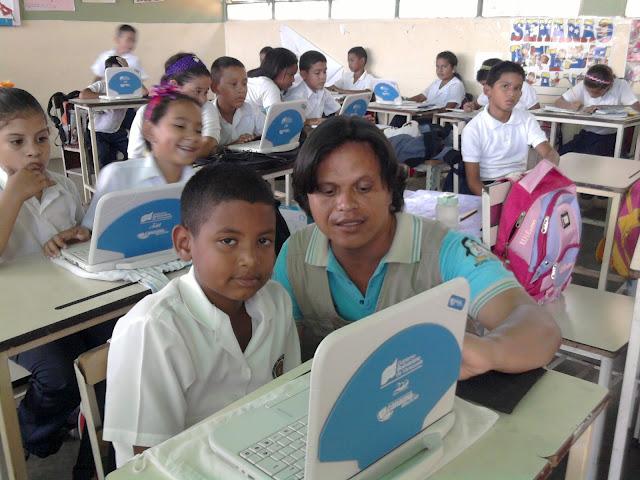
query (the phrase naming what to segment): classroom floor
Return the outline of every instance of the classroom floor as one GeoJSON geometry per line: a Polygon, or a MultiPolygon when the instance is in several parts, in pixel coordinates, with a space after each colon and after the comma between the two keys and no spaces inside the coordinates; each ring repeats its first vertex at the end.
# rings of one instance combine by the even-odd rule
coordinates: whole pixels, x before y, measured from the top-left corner
{"type": "MultiPolygon", "coordinates": [[[[62,448],[56,455],[43,459],[31,456],[27,462],[30,479],[34,480],[71,479],[71,473],[76,457],[79,444],[78,440],[70,439],[64,443],[62,448]]],[[[607,416],[597,479],[605,480],[607,476],[611,446],[615,425],[615,416],[617,411],[622,381],[620,373],[623,367],[625,359],[624,355],[615,360],[614,367],[614,384],[611,389],[612,398],[607,409],[607,416]]],[[[593,253],[601,235],[601,229],[585,224],[583,235],[583,245],[578,264],[590,268],[599,268],[595,261],[593,253]]],[[[628,447],[622,480],[640,480],[640,446],[637,441],[630,441],[628,447]]],[[[597,381],[597,370],[592,366],[567,360],[555,369],[593,382],[597,381]]],[[[579,275],[574,275],[574,283],[596,288],[598,279],[579,275]]],[[[563,480],[566,466],[566,459],[551,475],[552,480],[563,480]]],[[[409,179],[408,188],[414,190],[424,188],[424,177],[409,179]]],[[[585,213],[590,217],[604,220],[605,210],[595,208],[585,213]]],[[[56,172],[59,168],[59,162],[53,159],[50,167],[56,172]]]]}

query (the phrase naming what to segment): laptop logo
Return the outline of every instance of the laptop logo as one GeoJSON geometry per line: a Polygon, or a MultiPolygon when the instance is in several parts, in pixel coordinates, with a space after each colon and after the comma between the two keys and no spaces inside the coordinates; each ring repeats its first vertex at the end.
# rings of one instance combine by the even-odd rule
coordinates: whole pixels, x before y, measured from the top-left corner
{"type": "Polygon", "coordinates": [[[386,101],[392,101],[396,99],[399,95],[398,90],[392,85],[388,83],[380,82],[374,88],[374,92],[376,96],[386,101]]]}
{"type": "Polygon", "coordinates": [[[419,369],[422,368],[424,362],[421,356],[416,354],[414,354],[402,359],[396,359],[382,371],[380,382],[380,388],[383,389],[391,384],[396,382],[419,369]]]}
{"type": "Polygon", "coordinates": [[[455,295],[451,295],[448,304],[449,307],[458,310],[462,310],[464,307],[466,302],[465,298],[455,295]]]}
{"type": "Polygon", "coordinates": [[[347,116],[365,116],[368,104],[365,100],[359,99],[348,105],[343,114],[347,116]]]}
{"type": "Polygon", "coordinates": [[[270,141],[273,146],[279,146],[288,144],[294,140],[300,133],[304,124],[304,120],[301,114],[296,110],[290,109],[279,114],[271,123],[266,134],[266,139],[270,141]]]}
{"type": "Polygon", "coordinates": [[[130,71],[122,71],[113,75],[109,81],[109,89],[110,89],[122,95],[133,94],[143,86],[139,77],[130,71]]]}
{"type": "Polygon", "coordinates": [[[172,218],[172,214],[166,211],[160,212],[152,212],[154,211],[148,213],[141,216],[140,219],[140,224],[143,225],[149,223],[155,222],[159,222],[169,220],[172,218]]]}

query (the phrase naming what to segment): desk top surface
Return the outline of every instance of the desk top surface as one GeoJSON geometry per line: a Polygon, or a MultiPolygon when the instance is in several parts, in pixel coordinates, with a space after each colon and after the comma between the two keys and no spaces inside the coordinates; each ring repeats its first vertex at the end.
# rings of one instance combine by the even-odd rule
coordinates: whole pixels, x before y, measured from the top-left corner
{"type": "Polygon", "coordinates": [[[117,309],[124,306],[133,304],[149,293],[148,289],[136,283],[99,281],[80,278],[53,263],[41,254],[36,254],[18,258],[12,261],[0,264],[0,317],[2,324],[0,331],[0,350],[25,343],[117,309]]]}
{"type": "MultiPolygon", "coordinates": [[[[608,398],[608,391],[604,387],[550,370],[537,382],[518,405],[512,414],[502,414],[492,429],[479,440],[431,477],[430,480],[458,480],[464,478],[534,478],[565,454],[568,447],[582,431],[590,425],[594,417],[603,407],[608,398]]],[[[151,450],[157,452],[160,447],[166,452],[171,452],[170,465],[158,465],[154,462],[146,462],[144,469],[134,460],[108,476],[110,480],[183,478],[170,476],[169,472],[189,472],[192,478],[211,478],[211,465],[217,461],[208,446],[209,420],[205,420],[151,450]],[[197,458],[198,462],[186,464],[178,452],[189,452],[190,458],[197,458]]],[[[311,368],[309,361],[213,415],[210,420],[251,401],[311,368]]]]}
{"type": "Polygon", "coordinates": [[[548,119],[551,121],[558,121],[567,123],[588,124],[593,124],[610,125],[612,128],[620,125],[636,125],[640,124],[640,114],[631,114],[623,118],[611,118],[603,115],[580,113],[573,113],[555,112],[543,109],[530,110],[533,115],[542,119],[548,119]]]}
{"type": "Polygon", "coordinates": [[[96,107],[114,106],[121,105],[128,105],[132,104],[137,105],[143,105],[149,102],[149,97],[138,97],[140,98],[116,99],[84,99],[76,98],[69,100],[72,104],[89,108],[96,107]]]}
{"type": "Polygon", "coordinates": [[[579,186],[590,186],[607,190],[624,192],[636,181],[640,179],[640,162],[616,158],[571,152],[563,155],[560,159],[559,169],[568,177],[579,186]]]}
{"type": "Polygon", "coordinates": [[[422,107],[410,105],[402,105],[386,104],[375,102],[370,102],[367,110],[374,111],[379,111],[396,113],[401,114],[411,113],[430,114],[434,114],[442,109],[440,107],[436,107],[430,106],[422,107]]]}

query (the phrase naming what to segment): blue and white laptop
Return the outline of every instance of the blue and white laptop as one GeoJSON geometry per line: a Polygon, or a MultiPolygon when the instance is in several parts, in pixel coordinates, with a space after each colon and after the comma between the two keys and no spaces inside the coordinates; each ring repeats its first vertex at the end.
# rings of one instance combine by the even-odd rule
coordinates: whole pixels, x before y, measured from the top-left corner
{"type": "Polygon", "coordinates": [[[366,114],[371,97],[371,92],[364,92],[366,93],[352,94],[346,96],[339,111],[339,115],[363,117],[366,114]]]}
{"type": "Polygon", "coordinates": [[[91,240],[69,246],[61,251],[63,258],[89,272],[96,272],[117,269],[132,269],[160,265],[177,259],[178,255],[173,246],[172,237],[172,228],[180,222],[180,198],[184,183],[166,185],[107,193],[99,199],[96,209],[91,240]]]}
{"type": "Polygon", "coordinates": [[[255,141],[242,144],[236,144],[225,146],[232,151],[243,151],[256,152],[264,154],[291,151],[298,147],[300,134],[304,126],[306,103],[303,99],[272,104],[266,116],[261,139],[255,141]]]}
{"type": "Polygon", "coordinates": [[[106,95],[101,95],[99,99],[116,100],[123,99],[142,98],[142,91],[143,84],[139,73],[136,69],[128,67],[110,67],[105,70],[106,95]]]}
{"type": "Polygon", "coordinates": [[[373,90],[376,98],[376,103],[385,104],[400,105],[403,103],[401,95],[398,87],[397,82],[389,80],[379,79],[375,82],[373,90]]]}
{"type": "Polygon", "coordinates": [[[333,332],[322,341],[313,360],[311,372],[288,383],[280,395],[253,409],[242,407],[213,428],[209,436],[209,445],[215,453],[247,476],[256,480],[275,479],[335,480],[380,478],[415,456],[423,479],[442,455],[442,439],[454,424],[453,402],[461,363],[461,352],[469,300],[469,285],[459,277],[333,332]]]}

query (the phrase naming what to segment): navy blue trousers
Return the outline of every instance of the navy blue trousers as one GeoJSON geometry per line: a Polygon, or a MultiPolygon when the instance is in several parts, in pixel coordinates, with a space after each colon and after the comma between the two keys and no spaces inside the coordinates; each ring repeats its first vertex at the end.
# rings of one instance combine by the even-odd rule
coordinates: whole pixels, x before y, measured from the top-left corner
{"type": "Polygon", "coordinates": [[[570,152],[584,153],[603,156],[613,156],[615,147],[616,134],[606,134],[602,135],[584,130],[581,130],[572,140],[562,146],[559,150],[560,155],[570,152]]]}

